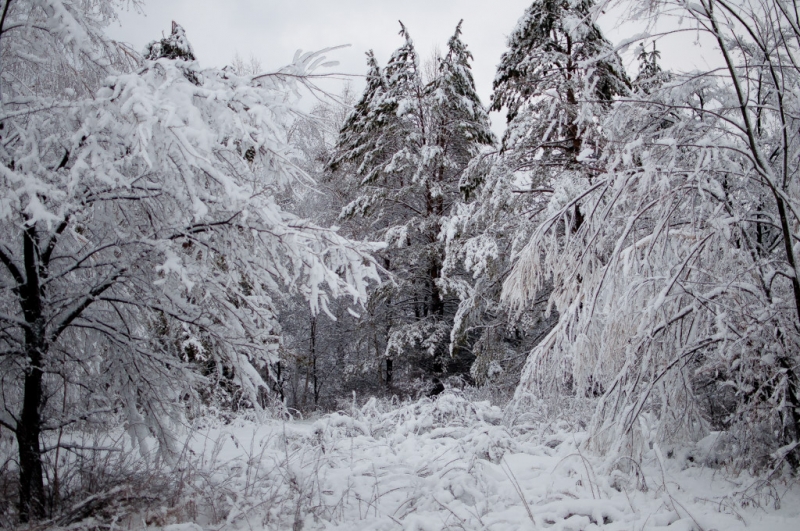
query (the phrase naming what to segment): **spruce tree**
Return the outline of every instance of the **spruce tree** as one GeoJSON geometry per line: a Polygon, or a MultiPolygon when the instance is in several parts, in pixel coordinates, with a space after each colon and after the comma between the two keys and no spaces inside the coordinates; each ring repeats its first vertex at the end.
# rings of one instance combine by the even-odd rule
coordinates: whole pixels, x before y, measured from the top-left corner
{"type": "Polygon", "coordinates": [[[495,80],[491,106],[492,110],[507,109],[508,129],[504,137],[504,148],[516,151],[520,159],[530,165],[536,160],[559,166],[574,164],[585,148],[592,148],[597,136],[597,116],[603,113],[615,96],[627,93],[629,83],[620,59],[593,20],[593,0],[535,0],[522,17],[509,39],[509,50],[503,54],[495,80]]]}
{"type": "Polygon", "coordinates": [[[446,371],[449,336],[457,300],[443,292],[440,280],[445,247],[439,238],[443,221],[459,197],[458,183],[461,172],[482,145],[494,143],[487,114],[476,93],[469,63],[471,55],[460,38],[460,24],[449,43],[447,55],[438,62],[435,79],[425,84],[421,78],[418,58],[410,35],[402,24],[400,34],[406,41],[392,55],[382,72],[373,55],[368,53],[368,86],[341,132],[336,152],[330,165],[331,171],[343,170],[358,192],[343,212],[345,218],[360,218],[369,224],[360,236],[384,241],[388,247],[381,254],[384,266],[393,273],[394,283],[373,292],[370,317],[361,324],[372,331],[376,357],[385,364],[382,377],[388,384],[398,368],[393,363],[398,354],[403,353],[409,376],[446,371]]]}
{"type": "Polygon", "coordinates": [[[381,158],[381,144],[379,140],[379,132],[389,117],[383,112],[377,113],[382,98],[386,90],[386,81],[371,49],[367,54],[368,72],[366,76],[366,87],[361,97],[350,114],[341,130],[337,144],[337,150],[329,164],[329,169],[336,172],[343,163],[361,161],[356,171],[367,182],[373,180],[375,175],[379,172],[381,165],[372,162],[381,158]],[[365,174],[366,167],[370,169],[365,174]]]}
{"type": "Polygon", "coordinates": [[[652,52],[648,52],[643,43],[639,47],[637,57],[639,64],[639,72],[633,83],[633,88],[649,95],[661,86],[664,82],[669,80],[669,73],[664,71],[660,66],[659,61],[661,54],[656,48],[655,42],[653,42],[652,52]]]}
{"type": "Polygon", "coordinates": [[[496,141],[491,129],[488,113],[477,94],[470,64],[473,57],[461,39],[463,19],[448,43],[448,53],[439,63],[437,77],[431,81],[426,90],[431,100],[432,118],[437,136],[435,140],[440,171],[444,172],[446,167],[460,173],[467,164],[479,151],[479,146],[493,146],[496,141]]]}
{"type": "Polygon", "coordinates": [[[183,27],[173,21],[172,26],[171,35],[158,41],[152,41],[145,47],[144,54],[145,59],[153,61],[163,58],[172,59],[178,59],[186,61],[192,61],[196,60],[193,49],[186,36],[183,27]]]}
{"type": "MultiPolygon", "coordinates": [[[[557,318],[545,312],[546,293],[522,312],[509,313],[500,303],[500,289],[518,252],[525,246],[541,220],[541,215],[566,198],[570,198],[600,171],[595,161],[602,145],[601,122],[616,96],[627,93],[630,84],[618,57],[593,20],[592,0],[535,0],[522,16],[508,40],[508,49],[502,56],[494,83],[491,110],[507,110],[507,126],[500,152],[475,159],[460,179],[465,198],[448,220],[446,274],[460,290],[460,302],[452,334],[452,349],[466,344],[477,356],[472,372],[477,381],[488,381],[500,370],[518,371],[527,351],[546,334],[557,318]],[[458,273],[463,266],[473,278],[458,273]]],[[[566,218],[564,229],[577,230],[584,215],[578,202],[566,218]]]]}

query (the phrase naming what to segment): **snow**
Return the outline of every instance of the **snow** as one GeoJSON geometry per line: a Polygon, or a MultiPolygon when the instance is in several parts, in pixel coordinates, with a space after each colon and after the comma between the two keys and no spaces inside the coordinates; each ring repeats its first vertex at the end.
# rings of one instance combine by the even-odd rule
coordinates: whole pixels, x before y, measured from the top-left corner
{"type": "Polygon", "coordinates": [[[714,530],[761,529],[778,531],[796,529],[800,513],[800,489],[777,478],[768,481],[705,466],[716,437],[710,437],[690,449],[652,450],[637,464],[621,456],[610,467],[609,458],[588,453],[583,445],[588,435],[572,428],[574,419],[554,417],[537,424],[514,422],[506,412],[485,402],[473,402],[461,394],[445,393],[436,399],[393,405],[370,399],[364,406],[310,420],[270,420],[260,423],[239,418],[227,424],[206,420],[206,426],[193,432],[186,446],[203,472],[197,475],[196,488],[216,510],[217,522],[207,514],[193,523],[171,522],[160,530],[179,531],[218,528],[223,521],[227,529],[382,530],[439,530],[443,529],[488,530],[714,530]]]}

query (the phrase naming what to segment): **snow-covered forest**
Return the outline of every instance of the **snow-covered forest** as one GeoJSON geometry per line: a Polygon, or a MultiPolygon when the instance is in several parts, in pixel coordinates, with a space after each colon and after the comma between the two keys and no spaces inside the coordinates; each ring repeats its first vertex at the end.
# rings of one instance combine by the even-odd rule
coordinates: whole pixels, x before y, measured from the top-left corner
{"type": "Polygon", "coordinates": [[[800,5],[794,0],[532,0],[508,35],[487,102],[479,97],[464,25],[479,23],[479,15],[467,13],[435,55],[423,58],[402,21],[388,62],[369,51],[360,82],[322,91],[320,81],[336,71],[337,48],[297,53],[287,66],[272,71],[237,56],[222,68],[209,68],[191,47],[192,36],[176,20],[141,51],[107,36],[129,0],[0,0],[0,529],[256,529],[493,530],[796,529],[800,522],[800,28],[800,5]],[[701,44],[705,68],[663,64],[659,48],[684,33],[701,44]],[[633,37],[613,43],[598,22],[611,16],[638,29],[633,37]],[[500,136],[491,122],[496,111],[506,116],[500,136]]]}

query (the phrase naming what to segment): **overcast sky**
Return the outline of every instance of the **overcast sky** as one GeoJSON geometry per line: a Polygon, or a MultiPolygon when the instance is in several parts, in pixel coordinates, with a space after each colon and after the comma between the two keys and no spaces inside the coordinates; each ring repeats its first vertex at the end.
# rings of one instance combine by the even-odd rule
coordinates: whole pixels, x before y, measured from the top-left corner
{"type": "Polygon", "coordinates": [[[480,0],[146,0],[143,15],[132,12],[122,13],[120,25],[110,28],[111,37],[131,43],[138,50],[170,29],[172,19],[183,26],[202,66],[223,66],[230,63],[236,51],[246,59],[252,54],[259,58],[266,69],[273,69],[289,62],[297,49],[308,51],[344,44],[353,45],[331,55],[342,64],[336,70],[362,76],[366,72],[365,51],[374,49],[380,63],[384,65],[393,50],[401,45],[398,20],[402,20],[412,36],[421,59],[427,59],[436,45],[443,49],[460,19],[464,18],[463,37],[475,57],[473,66],[479,91],[485,103],[489,96],[495,68],[505,47],[507,37],[531,0],[504,0],[493,3],[480,0]]]}
{"type": "MultiPolygon", "coordinates": [[[[144,0],[143,14],[132,11],[122,12],[120,23],[108,28],[112,38],[130,43],[139,51],[147,43],[169,33],[173,19],[184,27],[202,67],[229,65],[237,52],[245,59],[252,55],[259,58],[265,70],[272,70],[290,62],[296,50],[312,51],[349,43],[351,47],[333,52],[329,57],[340,62],[335,71],[363,76],[366,71],[364,52],[373,48],[381,65],[385,64],[393,50],[401,45],[398,20],[402,20],[413,38],[419,55],[423,61],[430,57],[436,45],[443,51],[459,20],[464,19],[463,38],[474,55],[473,69],[478,91],[484,103],[488,102],[496,67],[506,46],[506,40],[531,0],[369,0],[144,0]]],[[[680,64],[695,56],[687,34],[682,34],[677,46],[661,46],[663,63],[668,66],[680,64]]],[[[617,28],[618,13],[609,12],[599,22],[609,40],[616,44],[633,32],[617,28]]],[[[632,55],[626,54],[629,73],[635,74],[632,55]]],[[[360,91],[363,84],[356,79],[354,86],[360,91]]],[[[497,131],[501,126],[497,117],[493,117],[497,131]]]]}

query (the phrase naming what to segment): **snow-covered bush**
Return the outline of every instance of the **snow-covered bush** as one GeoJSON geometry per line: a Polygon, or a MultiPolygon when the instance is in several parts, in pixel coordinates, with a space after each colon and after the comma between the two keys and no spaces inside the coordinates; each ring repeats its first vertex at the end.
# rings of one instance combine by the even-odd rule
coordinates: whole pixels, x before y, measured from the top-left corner
{"type": "MultiPolygon", "coordinates": [[[[378,400],[309,422],[254,421],[240,418],[226,424],[208,420],[186,435],[186,459],[173,469],[173,495],[146,507],[120,506],[114,524],[122,528],[147,526],[164,531],[212,529],[321,530],[448,529],[504,531],[530,529],[656,529],[667,526],[682,529],[792,529],[792,510],[776,512],[777,493],[793,502],[800,493],[779,481],[752,480],[745,475],[736,478],[697,465],[714,458],[713,440],[703,440],[695,446],[661,449],[657,443],[637,461],[623,456],[623,463],[607,472],[604,458],[581,448],[588,435],[570,424],[570,407],[548,409],[531,404],[539,417],[530,421],[518,417],[512,430],[503,426],[501,409],[446,393],[435,399],[397,405],[378,400]],[[541,420],[550,420],[547,436],[540,440],[529,436],[541,427],[541,420]]],[[[71,529],[102,528],[110,523],[100,512],[95,519],[73,524],[71,529]]]]}

